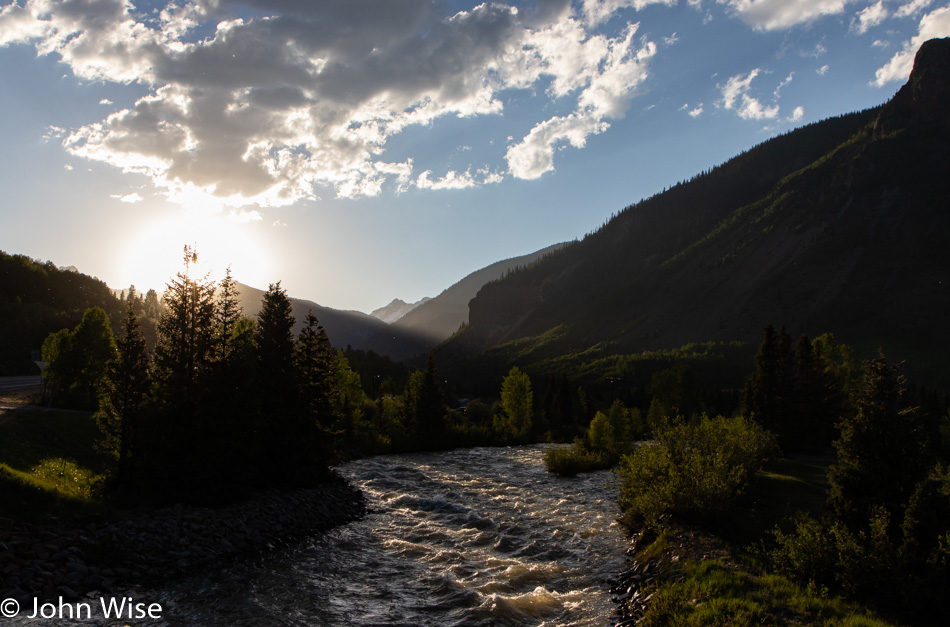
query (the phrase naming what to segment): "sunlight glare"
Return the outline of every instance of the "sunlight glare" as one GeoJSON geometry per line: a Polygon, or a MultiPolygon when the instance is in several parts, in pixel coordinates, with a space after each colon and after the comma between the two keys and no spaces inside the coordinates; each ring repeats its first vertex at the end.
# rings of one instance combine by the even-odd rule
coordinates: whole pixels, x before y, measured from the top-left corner
{"type": "Polygon", "coordinates": [[[191,246],[198,252],[198,264],[191,269],[191,275],[197,278],[206,276],[217,283],[230,265],[233,277],[242,283],[260,285],[268,273],[268,259],[254,236],[255,225],[221,212],[210,212],[191,209],[180,211],[149,222],[136,237],[131,238],[125,254],[122,273],[124,288],[133,283],[141,293],[152,287],[161,294],[168,282],[183,269],[183,249],[185,245],[191,246]]]}

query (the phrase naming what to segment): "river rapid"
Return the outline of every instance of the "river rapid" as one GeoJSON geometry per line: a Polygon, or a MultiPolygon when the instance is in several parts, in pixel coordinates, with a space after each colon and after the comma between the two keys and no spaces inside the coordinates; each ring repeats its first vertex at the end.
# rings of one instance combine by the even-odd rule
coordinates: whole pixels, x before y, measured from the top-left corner
{"type": "Polygon", "coordinates": [[[163,620],[151,624],[226,625],[426,626],[603,626],[613,624],[615,606],[609,599],[609,580],[625,568],[625,537],[615,519],[619,515],[612,473],[599,472],[568,479],[546,473],[542,458],[546,445],[521,447],[464,449],[446,452],[374,457],[347,463],[337,470],[365,493],[369,511],[364,519],[332,530],[290,549],[177,581],[162,589],[135,591],[138,600],[161,603],[163,620]]]}

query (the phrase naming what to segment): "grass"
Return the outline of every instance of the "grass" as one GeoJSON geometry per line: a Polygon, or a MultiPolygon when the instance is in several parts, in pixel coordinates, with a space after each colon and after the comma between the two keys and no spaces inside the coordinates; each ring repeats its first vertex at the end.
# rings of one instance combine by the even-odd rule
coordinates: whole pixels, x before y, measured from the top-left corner
{"type": "Polygon", "coordinates": [[[90,413],[22,408],[6,415],[7,421],[0,426],[0,517],[35,520],[52,517],[85,517],[95,513],[102,508],[101,490],[110,462],[109,456],[95,449],[98,429],[90,413]]]}
{"type": "Polygon", "coordinates": [[[798,512],[803,512],[819,516],[823,510],[828,490],[826,474],[828,468],[834,461],[834,453],[830,450],[816,455],[802,454],[770,461],[758,474],[748,493],[736,503],[732,510],[714,530],[723,539],[735,545],[752,544],[761,541],[775,526],[798,512]]]}
{"type": "Polygon", "coordinates": [[[725,518],[719,520],[711,530],[715,535],[674,524],[664,527],[655,541],[640,549],[635,558],[642,561],[656,556],[666,563],[646,611],[638,625],[655,626],[665,625],[692,626],[812,625],[817,624],[840,627],[885,627],[889,625],[862,607],[828,595],[827,590],[814,586],[801,586],[782,576],[764,572],[753,558],[754,545],[762,543],[774,526],[797,512],[821,513],[827,491],[826,470],[835,461],[831,450],[818,454],[798,455],[771,461],[758,473],[756,482],[725,518]]]}
{"type": "Polygon", "coordinates": [[[705,560],[701,562],[685,562],[663,576],[675,580],[663,586],[656,592],[642,621],[637,623],[648,627],[664,625],[693,626],[727,625],[738,627],[757,625],[809,625],[816,624],[845,627],[886,627],[890,625],[861,609],[811,588],[803,588],[783,577],[765,574],[755,574],[736,569],[719,560],[705,560]]]}

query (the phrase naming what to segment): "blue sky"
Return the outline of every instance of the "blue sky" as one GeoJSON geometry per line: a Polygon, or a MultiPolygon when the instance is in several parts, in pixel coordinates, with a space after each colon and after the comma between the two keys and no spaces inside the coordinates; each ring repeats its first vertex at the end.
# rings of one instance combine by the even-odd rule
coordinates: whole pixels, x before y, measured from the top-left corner
{"type": "Polygon", "coordinates": [[[950,35],[950,3],[936,0],[536,0],[485,4],[444,0],[176,0],[18,0],[0,7],[0,249],[79,268],[117,287],[158,288],[179,269],[182,245],[195,243],[207,270],[218,279],[229,263],[237,279],[260,288],[279,279],[291,294],[335,308],[370,311],[397,297],[410,301],[436,294],[476,268],[589,233],[617,211],[771,137],[810,122],[883,103],[906,81],[917,46],[930,37],[950,35]]]}

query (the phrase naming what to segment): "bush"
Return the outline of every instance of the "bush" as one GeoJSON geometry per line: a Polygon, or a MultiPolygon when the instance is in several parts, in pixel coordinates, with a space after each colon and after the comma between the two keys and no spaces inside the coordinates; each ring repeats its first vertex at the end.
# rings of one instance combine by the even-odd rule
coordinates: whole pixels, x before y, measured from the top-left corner
{"type": "Polygon", "coordinates": [[[545,452],[544,459],[548,472],[563,476],[572,477],[579,473],[605,469],[613,466],[613,461],[605,451],[591,451],[578,441],[572,445],[552,447],[545,452]]]}
{"type": "Polygon", "coordinates": [[[657,427],[655,441],[641,446],[633,453],[622,458],[619,474],[622,481],[620,495],[621,506],[627,511],[628,523],[656,528],[663,514],[674,514],[687,519],[713,519],[722,515],[740,494],[745,491],[775,445],[774,438],[755,423],[741,417],[727,419],[722,417],[712,418],[703,416],[698,423],[690,424],[680,420],[662,423],[657,427]]]}

